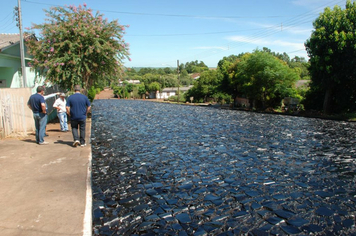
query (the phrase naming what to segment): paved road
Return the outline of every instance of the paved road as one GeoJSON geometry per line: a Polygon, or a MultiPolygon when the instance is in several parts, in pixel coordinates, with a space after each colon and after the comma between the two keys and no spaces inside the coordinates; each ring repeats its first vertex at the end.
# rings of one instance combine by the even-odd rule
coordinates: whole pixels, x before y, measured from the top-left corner
{"type": "MultiPolygon", "coordinates": [[[[87,189],[87,175],[90,162],[91,146],[75,148],[71,146],[73,141],[71,132],[65,133],[59,131],[59,124],[48,124],[49,137],[44,138],[50,145],[37,145],[33,134],[23,138],[8,138],[0,141],[0,207],[1,211],[0,218],[0,236],[30,236],[69,235],[91,235],[91,199],[86,200],[88,189],[90,194],[91,188],[87,189]]],[[[89,143],[89,136],[91,123],[88,119],[87,126],[87,140],[89,143]]]]}

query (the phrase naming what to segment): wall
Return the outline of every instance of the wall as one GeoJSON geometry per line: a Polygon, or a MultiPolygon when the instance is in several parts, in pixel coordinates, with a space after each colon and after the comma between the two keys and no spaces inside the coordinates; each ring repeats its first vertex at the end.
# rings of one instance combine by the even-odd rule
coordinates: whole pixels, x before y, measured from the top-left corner
{"type": "Polygon", "coordinates": [[[31,92],[31,88],[19,88],[15,89],[3,88],[0,91],[0,139],[14,134],[19,135],[26,136],[29,132],[33,132],[35,129],[33,117],[32,112],[27,106],[27,102],[32,93],[31,92]]]}

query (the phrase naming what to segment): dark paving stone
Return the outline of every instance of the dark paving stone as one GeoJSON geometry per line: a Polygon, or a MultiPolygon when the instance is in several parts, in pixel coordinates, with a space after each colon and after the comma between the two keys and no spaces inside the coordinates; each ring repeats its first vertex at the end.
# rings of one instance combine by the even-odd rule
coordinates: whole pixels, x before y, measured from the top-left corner
{"type": "Polygon", "coordinates": [[[355,226],[355,220],[353,219],[347,219],[343,221],[342,224],[343,226],[347,228],[351,228],[355,226]]]}
{"type": "Polygon", "coordinates": [[[281,229],[286,233],[289,235],[298,234],[302,232],[299,230],[299,229],[292,226],[284,225],[286,226],[281,226],[281,229]]]}
{"type": "Polygon", "coordinates": [[[287,221],[287,223],[296,227],[300,227],[310,222],[306,220],[301,218],[293,218],[295,219],[291,219],[287,221]]]}
{"type": "Polygon", "coordinates": [[[294,215],[295,217],[295,213],[293,213],[293,212],[280,209],[281,210],[275,210],[274,212],[277,216],[285,219],[289,219],[293,217],[294,215]]]}
{"type": "Polygon", "coordinates": [[[316,210],[316,214],[323,216],[330,216],[334,214],[334,211],[333,211],[326,207],[321,207],[316,210]]]}
{"type": "Polygon", "coordinates": [[[301,227],[308,232],[315,233],[322,232],[323,230],[324,229],[320,226],[313,224],[309,224],[311,225],[301,227]]]}
{"type": "Polygon", "coordinates": [[[271,224],[276,225],[282,223],[280,222],[284,222],[285,221],[281,218],[277,217],[269,217],[271,218],[267,218],[266,221],[271,224]]]}
{"type": "Polygon", "coordinates": [[[191,221],[190,216],[186,213],[180,213],[182,214],[178,214],[175,216],[177,220],[181,223],[191,223],[191,221]]]}

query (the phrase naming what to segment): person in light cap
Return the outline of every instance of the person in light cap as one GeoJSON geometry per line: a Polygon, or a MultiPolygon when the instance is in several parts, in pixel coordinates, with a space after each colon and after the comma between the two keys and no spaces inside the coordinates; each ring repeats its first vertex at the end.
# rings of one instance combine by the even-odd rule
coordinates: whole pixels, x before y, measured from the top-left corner
{"type": "Polygon", "coordinates": [[[64,93],[60,93],[58,98],[53,105],[54,108],[57,109],[57,114],[60,124],[60,128],[62,132],[67,132],[68,130],[67,118],[66,109],[66,98],[65,100],[66,95],[64,93]]]}

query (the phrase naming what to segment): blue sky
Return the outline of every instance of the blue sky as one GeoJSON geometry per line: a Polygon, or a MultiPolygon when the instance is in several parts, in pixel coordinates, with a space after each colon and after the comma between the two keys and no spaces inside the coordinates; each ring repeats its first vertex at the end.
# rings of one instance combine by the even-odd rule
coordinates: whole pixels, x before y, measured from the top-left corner
{"type": "MultiPolygon", "coordinates": [[[[52,6],[77,5],[86,3],[88,8],[98,11],[110,20],[118,20],[121,25],[130,25],[124,38],[126,42],[130,44],[131,61],[125,61],[125,67],[176,67],[178,61],[184,63],[197,60],[202,61],[210,67],[216,67],[218,62],[225,56],[247,52],[266,47],[275,52],[281,53],[285,52],[292,58],[296,56],[308,58],[305,50],[304,43],[309,37],[313,28],[312,23],[327,6],[333,8],[336,4],[344,8],[346,0],[235,0],[189,0],[107,0],[103,1],[93,0],[80,1],[76,0],[21,0],[23,27],[30,27],[32,23],[40,24],[44,22],[45,16],[43,9],[48,9],[52,6]]],[[[0,33],[19,33],[13,15],[14,7],[17,6],[17,0],[0,0],[1,13],[0,18],[0,33]]]]}

